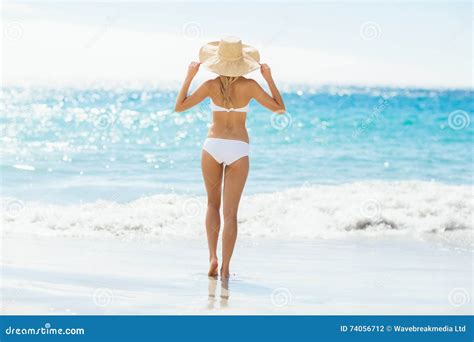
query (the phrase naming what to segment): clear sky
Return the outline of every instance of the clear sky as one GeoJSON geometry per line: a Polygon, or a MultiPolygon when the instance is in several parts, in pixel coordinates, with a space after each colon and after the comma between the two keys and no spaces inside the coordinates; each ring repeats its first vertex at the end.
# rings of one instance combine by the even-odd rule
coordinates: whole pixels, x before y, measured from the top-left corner
{"type": "MultiPolygon", "coordinates": [[[[255,46],[260,50],[263,62],[269,63],[277,80],[290,83],[409,86],[419,87],[472,87],[472,4],[468,2],[360,2],[356,1],[334,2],[185,2],[176,4],[171,2],[70,2],[62,1],[25,3],[12,1],[3,3],[2,14],[3,37],[2,42],[3,79],[4,83],[71,83],[114,81],[142,81],[164,84],[181,80],[190,60],[196,60],[199,47],[204,43],[228,35],[241,37],[244,42],[255,46]]],[[[202,78],[211,76],[202,72],[202,78]]]]}

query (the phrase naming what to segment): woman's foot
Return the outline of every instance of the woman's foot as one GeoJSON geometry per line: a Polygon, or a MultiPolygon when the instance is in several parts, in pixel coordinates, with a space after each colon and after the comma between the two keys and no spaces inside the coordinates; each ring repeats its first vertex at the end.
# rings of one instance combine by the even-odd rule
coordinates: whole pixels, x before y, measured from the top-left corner
{"type": "Polygon", "coordinates": [[[230,277],[230,273],[228,268],[221,267],[220,273],[221,277],[221,278],[228,279],[230,277]]]}
{"type": "Polygon", "coordinates": [[[218,259],[216,258],[211,258],[210,261],[210,266],[208,274],[208,276],[213,277],[217,277],[218,275],[218,259]]]}

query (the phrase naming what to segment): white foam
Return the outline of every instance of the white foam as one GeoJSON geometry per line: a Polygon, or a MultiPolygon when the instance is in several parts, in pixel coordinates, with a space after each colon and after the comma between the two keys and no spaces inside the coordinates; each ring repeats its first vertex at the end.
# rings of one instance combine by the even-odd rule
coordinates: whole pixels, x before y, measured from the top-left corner
{"type": "Polygon", "coordinates": [[[35,169],[35,167],[30,165],[22,164],[16,164],[12,166],[15,168],[21,170],[30,171],[34,171],[35,169]]]}
{"type": "MultiPolygon", "coordinates": [[[[318,185],[296,188],[274,193],[249,195],[244,195],[239,212],[239,234],[250,237],[295,238],[343,238],[349,236],[361,236],[369,238],[380,236],[403,236],[412,239],[420,239],[472,248],[473,216],[472,187],[467,185],[448,185],[432,182],[377,182],[373,181],[338,185],[318,185]]],[[[6,234],[16,234],[81,237],[109,237],[157,239],[178,238],[196,238],[204,236],[204,220],[207,198],[170,194],[142,198],[126,204],[102,201],[86,204],[63,206],[35,203],[27,203],[9,198],[2,198],[4,224],[3,229],[6,234]]]]}

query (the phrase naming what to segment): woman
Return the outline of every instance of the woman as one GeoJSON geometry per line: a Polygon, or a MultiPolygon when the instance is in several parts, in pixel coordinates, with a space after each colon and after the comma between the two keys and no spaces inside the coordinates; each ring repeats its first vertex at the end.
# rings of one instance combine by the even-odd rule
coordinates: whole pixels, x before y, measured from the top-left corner
{"type": "Polygon", "coordinates": [[[221,277],[228,278],[230,261],[234,248],[237,235],[237,214],[239,203],[249,170],[249,138],[246,128],[246,117],[249,101],[254,99],[273,112],[285,113],[285,104],[272,78],[270,68],[265,64],[259,64],[259,53],[255,48],[242,44],[238,38],[229,37],[217,42],[212,42],[203,46],[200,51],[200,62],[191,62],[185,81],[178,95],[175,108],[176,112],[184,111],[198,104],[206,98],[210,96],[213,120],[202,150],[202,172],[208,197],[206,218],[205,222],[210,256],[209,276],[218,276],[217,244],[221,225],[220,216],[221,196],[223,201],[223,213],[224,223],[222,247],[222,265],[220,271],[221,277]],[[209,70],[219,75],[216,79],[208,80],[198,87],[192,94],[188,95],[189,87],[201,64],[209,70]],[[271,91],[270,97],[255,80],[245,78],[244,75],[259,68],[271,91]]]}

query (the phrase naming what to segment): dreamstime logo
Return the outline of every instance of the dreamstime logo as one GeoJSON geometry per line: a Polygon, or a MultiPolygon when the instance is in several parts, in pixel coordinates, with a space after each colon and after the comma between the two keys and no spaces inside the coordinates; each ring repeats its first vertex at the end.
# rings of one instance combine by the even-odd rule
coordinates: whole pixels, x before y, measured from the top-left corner
{"type": "Polygon", "coordinates": [[[279,114],[273,113],[271,117],[271,123],[272,127],[278,130],[283,130],[290,127],[292,123],[292,117],[290,113],[286,112],[285,114],[279,114]]]}
{"type": "Polygon", "coordinates": [[[448,125],[454,130],[461,130],[467,128],[470,124],[470,119],[469,115],[466,111],[462,110],[456,110],[452,112],[451,112],[448,117],[448,125]]]}
{"type": "Polygon", "coordinates": [[[202,101],[198,106],[198,110],[199,112],[205,114],[203,113],[208,113],[212,111],[211,107],[209,103],[205,101],[202,101]]]}
{"type": "Polygon", "coordinates": [[[367,21],[360,26],[360,34],[361,38],[368,41],[377,39],[381,34],[381,28],[379,24],[373,21],[367,21]]]}
{"type": "Polygon", "coordinates": [[[451,305],[455,307],[460,307],[470,302],[470,296],[468,292],[465,288],[453,288],[450,292],[448,296],[448,299],[451,305]]]}
{"type": "Polygon", "coordinates": [[[94,304],[100,307],[105,307],[109,305],[113,302],[114,298],[113,292],[110,289],[106,288],[97,288],[94,292],[93,296],[93,300],[94,304]]]}
{"type": "Polygon", "coordinates": [[[273,290],[271,294],[271,300],[273,305],[279,307],[281,307],[286,306],[290,304],[292,299],[292,295],[288,288],[281,287],[273,290]]]}
{"type": "Polygon", "coordinates": [[[124,198],[124,196],[122,192],[118,191],[113,191],[115,192],[109,193],[104,194],[104,198],[106,198],[110,201],[114,203],[120,203],[124,198]]]}
{"type": "Polygon", "coordinates": [[[379,202],[374,199],[370,199],[363,202],[361,207],[360,208],[360,214],[364,217],[369,219],[373,219],[379,217],[381,213],[381,206],[379,202]]]}
{"type": "Polygon", "coordinates": [[[200,38],[202,35],[202,27],[199,23],[194,21],[190,21],[190,22],[185,23],[182,28],[182,33],[184,37],[190,40],[194,40],[200,38]]]}
{"type": "Polygon", "coordinates": [[[21,214],[24,209],[25,205],[24,204],[21,200],[14,199],[9,201],[6,203],[5,210],[5,216],[8,218],[13,219],[17,217],[21,214]]]}
{"type": "Polygon", "coordinates": [[[202,120],[206,120],[204,121],[208,122],[212,121],[212,110],[209,103],[206,101],[202,101],[198,106],[197,110],[198,114],[201,119],[202,120]]]}
{"type": "Polygon", "coordinates": [[[110,114],[100,114],[102,115],[98,115],[94,120],[94,126],[101,130],[104,130],[108,128],[113,124],[114,120],[113,116],[110,114]]]}
{"type": "Polygon", "coordinates": [[[5,38],[11,40],[20,40],[23,36],[24,32],[22,24],[18,22],[12,22],[5,24],[3,33],[5,38]]]}
{"type": "Polygon", "coordinates": [[[185,215],[190,217],[194,217],[198,216],[201,211],[201,205],[200,201],[194,198],[191,198],[186,200],[183,204],[183,211],[185,215]]]}
{"type": "Polygon", "coordinates": [[[383,98],[379,98],[377,106],[374,107],[372,112],[370,116],[366,117],[364,121],[359,125],[358,124],[352,133],[352,138],[357,138],[363,134],[366,130],[380,118],[381,118],[381,115],[385,110],[388,105],[388,101],[383,98]]]}

